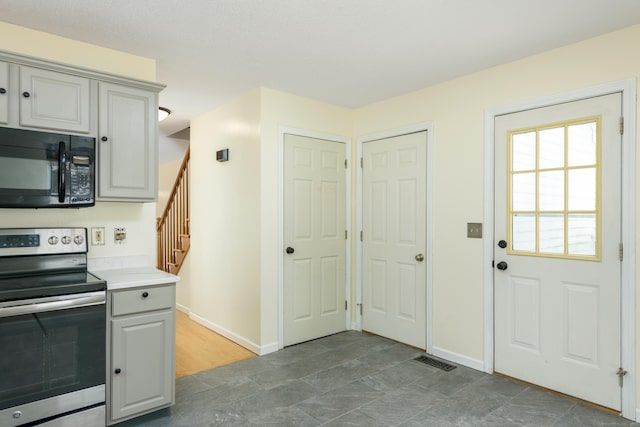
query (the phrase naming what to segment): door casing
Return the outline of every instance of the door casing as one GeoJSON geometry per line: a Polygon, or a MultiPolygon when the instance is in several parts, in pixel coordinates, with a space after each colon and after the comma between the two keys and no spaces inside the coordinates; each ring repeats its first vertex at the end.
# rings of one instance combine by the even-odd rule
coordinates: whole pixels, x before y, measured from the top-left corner
{"type": "Polygon", "coordinates": [[[362,169],[360,165],[360,160],[363,155],[363,144],[370,141],[400,136],[404,134],[427,131],[427,153],[426,212],[426,235],[425,262],[426,273],[425,277],[426,283],[425,293],[426,351],[433,354],[432,337],[432,267],[433,263],[432,248],[432,216],[433,172],[432,162],[433,128],[433,122],[423,122],[417,124],[378,133],[357,137],[357,160],[354,165],[357,169],[357,224],[354,232],[357,236],[356,243],[356,308],[355,324],[351,325],[351,329],[362,331],[362,317],[359,309],[362,303],[362,243],[359,237],[363,227],[363,197],[362,190],[363,182],[362,169]]]}
{"type": "MultiPolygon", "coordinates": [[[[345,157],[348,165],[346,176],[345,190],[346,204],[346,215],[345,226],[348,231],[347,239],[345,241],[346,246],[345,273],[346,299],[348,307],[351,307],[351,243],[352,239],[351,230],[351,140],[343,136],[323,133],[282,126],[278,130],[279,167],[278,216],[278,349],[284,348],[284,232],[284,145],[285,135],[289,134],[336,142],[345,144],[345,157]]],[[[345,329],[351,329],[350,314],[351,310],[345,310],[345,329]]]]}
{"type": "Polygon", "coordinates": [[[622,92],[622,112],[624,119],[624,132],[622,136],[622,182],[621,199],[622,225],[621,236],[624,252],[621,268],[621,365],[628,373],[624,378],[621,400],[622,416],[633,420],[637,419],[635,395],[636,380],[635,365],[635,267],[633,262],[635,258],[635,184],[634,186],[636,152],[635,148],[636,88],[635,79],[627,79],[584,89],[485,110],[484,163],[484,220],[485,238],[483,244],[484,332],[484,371],[493,374],[494,364],[494,270],[492,264],[494,256],[494,183],[495,161],[494,157],[495,139],[494,121],[496,116],[619,92],[622,92]]]}

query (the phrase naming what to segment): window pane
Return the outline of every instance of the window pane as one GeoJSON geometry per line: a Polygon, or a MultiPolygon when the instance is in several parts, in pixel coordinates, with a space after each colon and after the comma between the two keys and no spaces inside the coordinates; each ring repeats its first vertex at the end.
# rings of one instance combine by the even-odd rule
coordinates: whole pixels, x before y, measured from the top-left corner
{"type": "Polygon", "coordinates": [[[548,129],[539,131],[539,151],[540,155],[539,164],[539,169],[543,169],[564,167],[564,127],[548,129]]]}
{"type": "Polygon", "coordinates": [[[535,173],[513,174],[512,195],[512,210],[517,211],[528,211],[535,210],[535,173]]]}
{"type": "Polygon", "coordinates": [[[542,253],[564,254],[564,215],[554,214],[548,214],[546,215],[540,215],[539,222],[539,251],[542,253]]]}
{"type": "Polygon", "coordinates": [[[596,122],[586,123],[587,124],[573,125],[568,127],[568,166],[596,165],[596,122]]]}
{"type": "Polygon", "coordinates": [[[540,172],[539,177],[539,211],[555,211],[564,210],[564,171],[552,171],[548,172],[540,172]]]}
{"type": "Polygon", "coordinates": [[[536,168],[536,141],[535,132],[527,132],[529,133],[514,134],[512,137],[512,171],[532,170],[536,168]]]}
{"type": "Polygon", "coordinates": [[[512,237],[513,241],[512,246],[513,250],[518,251],[526,251],[535,252],[535,237],[536,233],[535,214],[514,214],[512,218],[513,224],[512,222],[513,230],[512,237]]]}
{"type": "Polygon", "coordinates": [[[595,168],[584,169],[570,170],[568,173],[568,206],[569,210],[596,210],[596,172],[595,168]]]}
{"type": "Polygon", "coordinates": [[[569,255],[573,255],[596,256],[596,218],[595,214],[570,214],[568,220],[568,249],[569,255]]]}

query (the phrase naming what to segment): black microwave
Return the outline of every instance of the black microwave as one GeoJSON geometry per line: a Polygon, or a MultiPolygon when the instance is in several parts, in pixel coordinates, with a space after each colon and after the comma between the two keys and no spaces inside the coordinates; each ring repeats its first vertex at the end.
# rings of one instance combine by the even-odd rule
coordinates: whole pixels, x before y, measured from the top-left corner
{"type": "Polygon", "coordinates": [[[95,205],[95,138],[0,127],[0,208],[43,208],[86,207],[95,205]]]}

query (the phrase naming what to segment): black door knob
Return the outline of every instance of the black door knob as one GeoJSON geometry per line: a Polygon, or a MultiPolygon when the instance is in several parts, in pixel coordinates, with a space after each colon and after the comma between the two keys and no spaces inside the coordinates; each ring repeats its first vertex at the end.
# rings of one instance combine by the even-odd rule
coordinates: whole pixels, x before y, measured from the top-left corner
{"type": "Polygon", "coordinates": [[[507,246],[507,242],[505,240],[501,240],[498,242],[498,246],[501,248],[506,248],[507,246]]]}
{"type": "Polygon", "coordinates": [[[0,88],[0,94],[4,94],[6,93],[6,89],[4,88],[0,88]]]}
{"type": "Polygon", "coordinates": [[[25,92],[22,93],[23,97],[28,98],[30,97],[30,93],[25,91],[25,92]]]}
{"type": "Polygon", "coordinates": [[[295,252],[294,248],[290,247],[287,247],[286,249],[286,253],[289,254],[293,254],[295,252]]]}
{"type": "Polygon", "coordinates": [[[498,263],[496,267],[500,270],[505,271],[503,270],[507,270],[508,266],[508,264],[504,261],[502,261],[498,263]]]}
{"type": "Polygon", "coordinates": [[[114,371],[115,374],[119,374],[121,373],[121,369],[120,368],[116,368],[114,371]]]}
{"type": "Polygon", "coordinates": [[[101,139],[101,141],[106,142],[108,140],[107,136],[102,136],[101,139]]]}
{"type": "Polygon", "coordinates": [[[147,298],[149,295],[149,293],[145,291],[145,292],[142,293],[142,297],[145,298],[147,298]]]}

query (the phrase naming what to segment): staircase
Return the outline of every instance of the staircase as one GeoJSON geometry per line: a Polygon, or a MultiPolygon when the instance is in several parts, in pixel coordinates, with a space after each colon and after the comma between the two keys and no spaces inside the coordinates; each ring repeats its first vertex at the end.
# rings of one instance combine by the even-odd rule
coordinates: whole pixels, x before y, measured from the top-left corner
{"type": "Polygon", "coordinates": [[[157,268],[173,274],[177,274],[185,258],[190,246],[189,215],[189,170],[190,148],[187,148],[186,154],[178,172],[172,191],[162,216],[156,220],[157,240],[157,268]]]}

